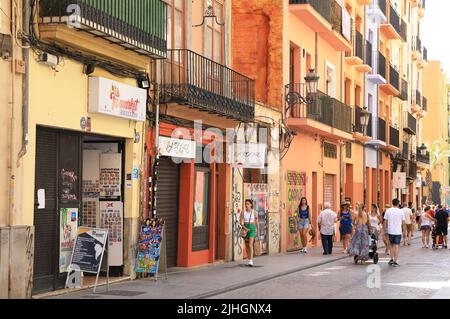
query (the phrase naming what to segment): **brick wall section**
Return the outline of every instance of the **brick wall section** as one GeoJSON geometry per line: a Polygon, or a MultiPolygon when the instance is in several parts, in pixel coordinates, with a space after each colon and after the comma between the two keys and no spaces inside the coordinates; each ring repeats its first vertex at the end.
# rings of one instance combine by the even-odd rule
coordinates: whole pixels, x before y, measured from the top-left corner
{"type": "Polygon", "coordinates": [[[232,55],[232,59],[233,69],[251,78],[255,79],[255,91],[256,100],[265,104],[281,109],[282,102],[283,86],[283,0],[233,0],[232,55]]]}

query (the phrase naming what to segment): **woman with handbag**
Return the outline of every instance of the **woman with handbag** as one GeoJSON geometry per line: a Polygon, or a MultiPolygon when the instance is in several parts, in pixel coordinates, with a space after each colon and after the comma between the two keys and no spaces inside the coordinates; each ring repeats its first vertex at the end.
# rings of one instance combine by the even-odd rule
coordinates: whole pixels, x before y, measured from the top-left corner
{"type": "Polygon", "coordinates": [[[246,250],[248,257],[248,261],[247,265],[252,268],[253,266],[254,247],[255,239],[258,240],[259,231],[259,227],[258,214],[254,209],[254,205],[252,200],[245,200],[245,208],[244,212],[241,212],[240,221],[242,227],[240,235],[245,241],[246,246],[246,250]]]}

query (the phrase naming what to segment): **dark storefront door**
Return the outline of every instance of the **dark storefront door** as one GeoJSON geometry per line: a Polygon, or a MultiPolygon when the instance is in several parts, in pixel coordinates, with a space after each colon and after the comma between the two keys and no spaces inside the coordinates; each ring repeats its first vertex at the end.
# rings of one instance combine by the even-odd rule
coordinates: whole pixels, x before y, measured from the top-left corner
{"type": "Polygon", "coordinates": [[[59,268],[60,248],[60,210],[64,208],[73,208],[80,209],[80,143],[81,139],[80,134],[67,132],[44,128],[38,128],[36,138],[35,191],[35,205],[34,214],[35,236],[34,263],[33,288],[33,294],[56,290],[64,287],[65,279],[65,274],[60,274],[59,268]],[[39,191],[45,193],[45,204],[40,207],[37,195],[39,191]]]}
{"type": "Polygon", "coordinates": [[[179,175],[180,169],[179,165],[173,162],[171,158],[161,158],[158,171],[157,209],[157,217],[165,220],[166,234],[167,262],[167,267],[177,267],[178,247],[178,225],[179,203],[179,175]]]}

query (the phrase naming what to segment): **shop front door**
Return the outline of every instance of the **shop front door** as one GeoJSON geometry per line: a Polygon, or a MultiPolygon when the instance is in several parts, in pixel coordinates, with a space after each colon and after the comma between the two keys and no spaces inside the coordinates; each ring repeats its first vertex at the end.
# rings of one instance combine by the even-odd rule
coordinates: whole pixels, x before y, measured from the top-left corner
{"type": "Polygon", "coordinates": [[[174,163],[171,158],[167,158],[161,158],[158,170],[158,177],[157,204],[157,217],[165,220],[166,234],[167,266],[170,267],[177,267],[178,247],[178,224],[179,202],[179,176],[180,168],[179,164],[174,163]]]}
{"type": "Polygon", "coordinates": [[[36,138],[35,190],[35,203],[34,214],[35,236],[33,287],[33,294],[56,290],[64,287],[66,275],[61,269],[60,265],[64,257],[61,253],[60,227],[61,211],[68,212],[64,209],[79,213],[80,205],[80,150],[81,134],[38,127],[36,138]]]}

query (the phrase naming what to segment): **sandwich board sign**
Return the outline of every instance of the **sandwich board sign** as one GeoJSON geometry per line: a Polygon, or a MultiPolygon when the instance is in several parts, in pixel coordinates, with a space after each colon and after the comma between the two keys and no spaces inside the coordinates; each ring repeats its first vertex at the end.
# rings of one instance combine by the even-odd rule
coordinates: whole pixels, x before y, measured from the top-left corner
{"type": "MultiPolygon", "coordinates": [[[[85,227],[79,227],[78,232],[73,251],[70,264],[72,269],[73,268],[79,269],[80,272],[92,273],[97,275],[96,281],[94,289],[94,294],[96,289],[104,255],[108,240],[108,230],[85,227]]],[[[109,277],[109,264],[107,270],[109,277]]],[[[68,281],[66,281],[66,288],[68,284],[68,281]]]]}

